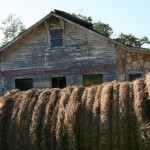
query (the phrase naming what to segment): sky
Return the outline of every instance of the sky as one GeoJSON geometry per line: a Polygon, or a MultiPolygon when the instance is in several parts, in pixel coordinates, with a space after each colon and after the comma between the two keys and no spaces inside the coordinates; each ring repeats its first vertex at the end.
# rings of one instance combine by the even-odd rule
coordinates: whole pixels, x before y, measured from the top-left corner
{"type": "MultiPolygon", "coordinates": [[[[0,0],[0,26],[1,28],[1,23],[11,13],[16,14],[16,17],[20,18],[20,19],[24,25],[28,28],[34,24],[48,14],[55,9],[56,9],[71,13],[76,13],[76,14],[80,13],[81,15],[90,16],[92,17],[94,22],[100,21],[102,22],[110,25],[114,32],[112,38],[116,38],[121,32],[125,34],[132,34],[137,37],[140,38],[144,36],[147,36],[150,40],[150,0],[91,0],[37,0],[0,0]]],[[[2,32],[0,32],[0,42],[2,38],[2,32]]],[[[150,44],[145,46],[146,47],[150,48],[150,44]]]]}

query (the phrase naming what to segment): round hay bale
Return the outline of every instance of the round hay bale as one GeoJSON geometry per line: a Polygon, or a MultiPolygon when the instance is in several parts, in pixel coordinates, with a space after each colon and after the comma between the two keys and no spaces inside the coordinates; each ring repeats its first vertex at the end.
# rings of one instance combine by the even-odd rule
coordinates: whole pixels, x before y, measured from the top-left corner
{"type": "Polygon", "coordinates": [[[150,144],[150,106],[148,96],[147,80],[139,79],[133,82],[119,82],[115,81],[95,86],[87,87],[77,86],[67,87],[63,89],[34,89],[27,91],[14,90],[6,93],[3,97],[0,98],[0,150],[35,149],[52,150],[63,149],[68,150],[72,149],[77,150],[79,149],[84,150],[93,150],[102,149],[106,150],[115,149],[149,149],[150,144]]]}

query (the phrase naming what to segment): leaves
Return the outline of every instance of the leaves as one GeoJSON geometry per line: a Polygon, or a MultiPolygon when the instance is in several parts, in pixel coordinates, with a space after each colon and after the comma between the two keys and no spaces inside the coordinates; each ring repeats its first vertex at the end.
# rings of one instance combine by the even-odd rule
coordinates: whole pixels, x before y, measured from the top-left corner
{"type": "Polygon", "coordinates": [[[129,35],[121,33],[118,38],[114,39],[117,41],[123,44],[130,46],[136,47],[140,47],[145,44],[150,44],[150,43],[149,39],[145,36],[141,38],[138,38],[131,34],[127,34],[129,35]]]}
{"type": "Polygon", "coordinates": [[[2,27],[0,27],[0,28],[2,31],[4,35],[3,41],[2,45],[3,43],[3,45],[7,43],[17,36],[18,35],[24,31],[25,31],[25,27],[22,22],[21,22],[19,18],[15,18],[16,15],[15,14],[11,14],[6,18],[8,19],[5,19],[2,23],[2,27]]]}
{"type": "Polygon", "coordinates": [[[111,37],[112,33],[113,35],[113,29],[108,25],[110,24],[107,24],[103,23],[99,21],[96,23],[94,23],[94,29],[98,31],[102,34],[107,37],[111,37]]]}
{"type": "MultiPolygon", "coordinates": [[[[93,25],[93,29],[99,32],[103,35],[110,38],[111,37],[113,33],[113,29],[108,25],[110,24],[106,24],[100,21],[94,23],[92,17],[90,16],[84,16],[80,14],[76,15],[75,13],[70,14],[72,15],[89,23],[92,23],[93,25]]],[[[150,44],[150,42],[148,38],[148,37],[145,36],[141,38],[138,38],[131,34],[127,34],[129,35],[121,33],[118,37],[119,38],[113,39],[121,43],[129,46],[138,47],[142,47],[142,45],[146,44],[150,44]]]]}
{"type": "Polygon", "coordinates": [[[107,37],[111,37],[112,33],[113,33],[113,29],[108,25],[110,24],[101,23],[103,22],[99,21],[95,23],[94,24],[93,20],[91,16],[84,16],[80,14],[76,15],[75,13],[70,14],[72,15],[89,23],[93,24],[93,29],[94,29],[99,32],[103,35],[107,37]]]}
{"type": "Polygon", "coordinates": [[[76,17],[89,23],[93,23],[91,22],[93,21],[91,16],[84,16],[80,14],[77,14],[77,15],[74,13],[70,14],[76,17]]]}

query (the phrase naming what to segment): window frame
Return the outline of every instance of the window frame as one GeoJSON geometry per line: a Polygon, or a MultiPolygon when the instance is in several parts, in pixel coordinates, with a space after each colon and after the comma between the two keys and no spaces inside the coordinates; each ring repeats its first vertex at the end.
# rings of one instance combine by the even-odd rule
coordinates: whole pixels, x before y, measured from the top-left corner
{"type": "MultiPolygon", "coordinates": [[[[53,76],[51,77],[51,88],[60,88],[60,89],[65,88],[67,86],[67,77],[66,76],[53,76]],[[53,80],[55,78],[57,79],[57,82],[58,82],[58,78],[64,78],[65,79],[65,86],[64,87],[60,87],[60,83],[59,83],[59,87],[53,87],[53,80]]],[[[59,81],[60,82],[60,81],[59,81]]]]}
{"type": "Polygon", "coordinates": [[[57,48],[64,47],[63,36],[63,30],[61,29],[52,29],[54,30],[50,30],[50,47],[53,48],[57,48]],[[56,31],[61,31],[61,38],[52,38],[52,32],[56,32],[54,31],[58,32],[56,31]],[[59,41],[59,39],[62,43],[62,45],[58,46],[60,45],[57,46],[53,46],[52,42],[55,41],[59,41]]]}
{"type": "Polygon", "coordinates": [[[141,74],[141,77],[144,77],[145,74],[144,71],[126,71],[126,81],[129,81],[129,75],[132,74],[141,74]]]}
{"type": "MultiPolygon", "coordinates": [[[[31,79],[32,81],[32,88],[28,89],[27,90],[29,90],[33,88],[34,88],[34,78],[32,77],[17,77],[19,78],[14,78],[14,89],[17,89],[16,84],[16,80],[20,80],[31,79]]],[[[23,91],[22,89],[19,90],[23,91]]],[[[25,91],[26,91],[25,89],[24,92],[25,91]]]]}
{"type": "MultiPolygon", "coordinates": [[[[86,86],[86,85],[84,85],[84,76],[91,76],[91,75],[101,75],[102,76],[102,83],[99,83],[99,84],[102,84],[104,82],[104,74],[103,73],[95,73],[95,74],[84,74],[82,75],[82,84],[83,86],[86,86]]],[[[92,86],[92,85],[89,85],[89,86],[92,86]]],[[[94,85],[94,84],[93,84],[94,85]]]]}

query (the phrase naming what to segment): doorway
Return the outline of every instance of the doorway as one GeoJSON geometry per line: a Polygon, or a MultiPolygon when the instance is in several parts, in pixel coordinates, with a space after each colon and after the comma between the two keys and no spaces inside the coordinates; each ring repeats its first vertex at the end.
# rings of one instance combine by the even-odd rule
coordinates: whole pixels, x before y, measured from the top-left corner
{"type": "Polygon", "coordinates": [[[27,78],[23,79],[15,79],[15,88],[18,89],[22,90],[23,91],[28,90],[33,88],[33,79],[31,78],[27,78]]]}
{"type": "Polygon", "coordinates": [[[52,80],[52,88],[62,88],[66,87],[66,77],[53,77],[52,80]]]}

